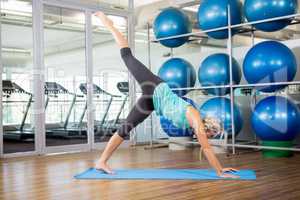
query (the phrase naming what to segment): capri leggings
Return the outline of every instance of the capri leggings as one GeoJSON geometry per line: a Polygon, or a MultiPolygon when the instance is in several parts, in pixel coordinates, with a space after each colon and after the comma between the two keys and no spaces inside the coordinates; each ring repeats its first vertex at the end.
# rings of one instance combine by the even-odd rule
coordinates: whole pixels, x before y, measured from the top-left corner
{"type": "Polygon", "coordinates": [[[139,84],[142,91],[142,95],[129,113],[126,119],[117,132],[120,137],[125,138],[129,135],[130,131],[147,118],[151,114],[154,109],[153,102],[153,94],[156,86],[163,82],[159,77],[155,75],[143,64],[134,57],[131,52],[130,48],[122,48],[121,51],[121,55],[124,62],[130,72],[139,84]]]}

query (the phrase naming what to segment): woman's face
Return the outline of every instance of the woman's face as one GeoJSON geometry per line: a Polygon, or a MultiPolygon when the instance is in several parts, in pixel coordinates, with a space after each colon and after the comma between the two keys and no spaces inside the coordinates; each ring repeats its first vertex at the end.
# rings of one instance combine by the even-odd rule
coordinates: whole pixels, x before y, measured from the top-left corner
{"type": "Polygon", "coordinates": [[[214,131],[208,130],[206,133],[208,138],[213,138],[216,134],[214,131]]]}
{"type": "Polygon", "coordinates": [[[206,132],[207,137],[209,138],[213,138],[218,135],[222,132],[222,128],[219,120],[214,118],[208,117],[210,118],[205,118],[204,120],[204,124],[206,132]]]}

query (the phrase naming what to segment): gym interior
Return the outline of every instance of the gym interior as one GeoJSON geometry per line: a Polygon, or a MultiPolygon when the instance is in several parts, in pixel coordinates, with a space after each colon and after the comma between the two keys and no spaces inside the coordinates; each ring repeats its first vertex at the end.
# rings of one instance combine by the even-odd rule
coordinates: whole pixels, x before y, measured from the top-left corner
{"type": "Polygon", "coordinates": [[[46,199],[194,199],[300,199],[300,15],[300,0],[108,0],[1,0],[0,7],[0,73],[0,157],[0,200],[46,199]],[[232,167],[238,170],[251,170],[253,176],[243,179],[224,179],[211,175],[196,176],[192,170],[212,169],[203,153],[195,135],[191,129],[180,129],[162,116],[152,115],[134,129],[108,162],[113,169],[132,170],[129,177],[118,176],[106,178],[97,177],[80,178],[86,170],[92,170],[109,140],[119,128],[142,93],[134,78],[128,71],[120,55],[120,50],[114,40],[113,36],[95,15],[100,10],[113,21],[115,27],[127,37],[129,46],[136,58],[167,83],[178,96],[191,103],[200,113],[202,118],[209,117],[217,118],[222,126],[222,134],[209,140],[214,151],[224,167],[232,167]],[[140,173],[142,169],[149,173],[140,173]],[[171,170],[158,172],[154,170],[171,170]]]}

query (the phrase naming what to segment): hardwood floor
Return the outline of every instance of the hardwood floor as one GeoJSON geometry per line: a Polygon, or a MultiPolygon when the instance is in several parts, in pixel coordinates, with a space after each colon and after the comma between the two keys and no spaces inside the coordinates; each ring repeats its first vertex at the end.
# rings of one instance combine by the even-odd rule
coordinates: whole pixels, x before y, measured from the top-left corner
{"type": "MultiPolygon", "coordinates": [[[[92,166],[100,152],[85,153],[70,154],[50,156],[4,159],[0,161],[0,199],[3,200],[57,200],[91,200],[100,199],[119,200],[126,199],[130,200],[145,199],[162,199],[171,200],[178,199],[182,200],[197,199],[228,199],[232,200],[237,199],[264,199],[269,200],[278,199],[300,199],[300,155],[298,154],[291,158],[277,159],[263,159],[259,153],[250,153],[228,158],[224,155],[220,157],[224,165],[239,168],[250,168],[256,170],[258,178],[257,181],[146,181],[98,181],[75,180],[73,176],[78,173],[83,171],[92,166]]],[[[165,148],[161,149],[145,150],[141,147],[129,149],[120,149],[114,156],[111,162],[111,166],[115,168],[208,168],[207,161],[198,161],[198,149],[177,152],[171,151],[165,148]]]]}

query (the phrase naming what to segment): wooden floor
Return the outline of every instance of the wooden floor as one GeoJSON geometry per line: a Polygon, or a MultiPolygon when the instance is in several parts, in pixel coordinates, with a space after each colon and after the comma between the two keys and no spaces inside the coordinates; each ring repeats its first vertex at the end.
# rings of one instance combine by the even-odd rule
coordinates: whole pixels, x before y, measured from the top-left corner
{"type": "MultiPolygon", "coordinates": [[[[79,181],[72,178],[76,173],[81,172],[92,166],[100,152],[93,152],[91,153],[85,153],[38,157],[32,157],[17,159],[4,159],[0,161],[0,200],[34,200],[38,199],[45,200],[93,200],[104,199],[117,200],[126,199],[130,200],[143,199],[162,199],[171,200],[178,199],[182,200],[195,199],[227,199],[234,200],[249,199],[253,200],[260,199],[273,200],[300,199],[300,156],[299,154],[292,158],[276,159],[263,159],[259,153],[244,154],[233,157],[220,156],[225,166],[230,166],[240,168],[251,168],[257,171],[258,181],[141,181],[79,181]]],[[[207,161],[198,162],[198,149],[176,152],[165,149],[145,150],[140,147],[135,149],[123,150],[119,150],[115,155],[111,163],[114,168],[208,168],[207,161]]]]}

